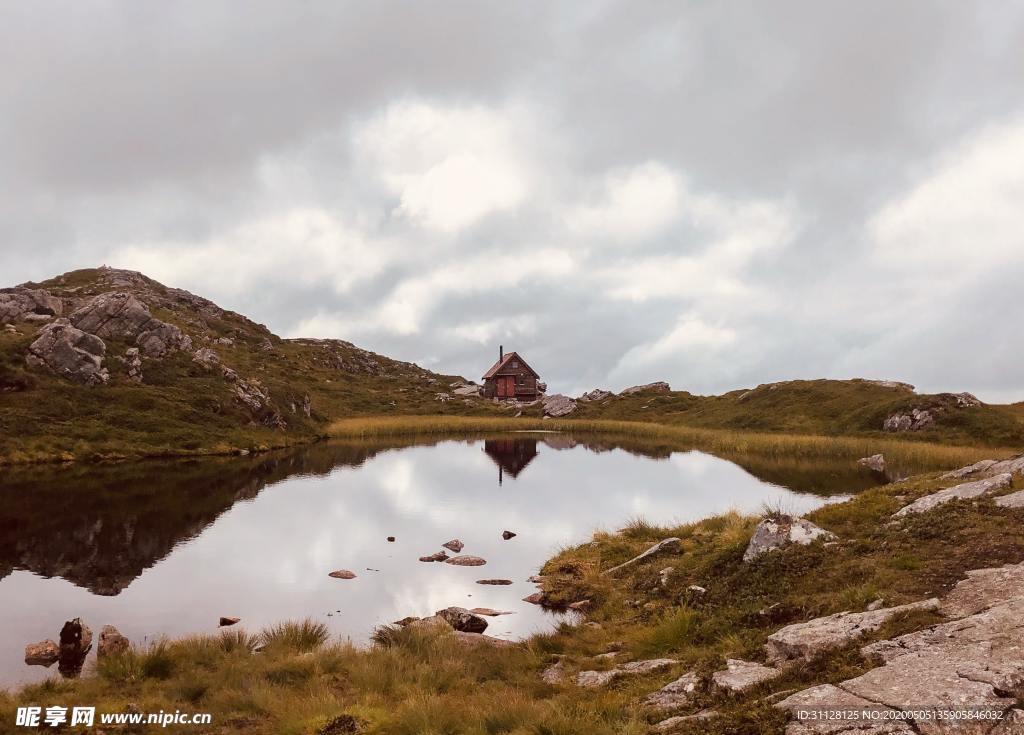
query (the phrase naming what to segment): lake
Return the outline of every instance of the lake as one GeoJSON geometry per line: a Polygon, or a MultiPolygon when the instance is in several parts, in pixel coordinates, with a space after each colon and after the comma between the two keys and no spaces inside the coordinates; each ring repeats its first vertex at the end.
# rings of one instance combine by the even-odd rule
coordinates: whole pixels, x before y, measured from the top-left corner
{"type": "Polygon", "coordinates": [[[525,433],[426,443],[328,443],[256,457],[8,469],[0,483],[0,685],[43,679],[57,670],[23,664],[25,644],[57,637],[64,621],[80,616],[97,634],[108,623],[139,644],[164,636],[217,632],[219,616],[238,616],[251,632],[278,621],[308,617],[324,622],[334,634],[366,643],[375,626],[411,615],[425,616],[450,605],[497,608],[514,614],[490,618],[489,635],[516,639],[555,626],[559,617],[521,600],[537,588],[526,580],[562,546],[587,540],[596,529],[614,530],[639,516],[658,525],[692,521],[734,509],[754,514],[767,504],[799,514],[885,479],[851,466],[723,459],[701,452],[556,433],[525,433]],[[464,567],[417,561],[454,537],[465,542],[463,553],[486,558],[486,566],[464,567]],[[327,574],[340,567],[357,573],[353,580],[332,579],[327,574]],[[508,578],[511,586],[482,586],[476,579],[508,578]],[[504,541],[503,530],[518,534],[504,541]]]}

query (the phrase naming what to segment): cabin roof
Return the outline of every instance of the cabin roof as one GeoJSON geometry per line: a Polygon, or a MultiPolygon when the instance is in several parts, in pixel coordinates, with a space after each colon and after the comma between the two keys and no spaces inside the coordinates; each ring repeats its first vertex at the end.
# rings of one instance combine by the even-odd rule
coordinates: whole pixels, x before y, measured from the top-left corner
{"type": "Polygon", "coordinates": [[[508,353],[500,360],[493,365],[483,376],[483,381],[493,377],[501,372],[513,358],[517,359],[521,364],[525,368],[537,378],[541,376],[529,366],[517,352],[513,351],[508,353]]]}

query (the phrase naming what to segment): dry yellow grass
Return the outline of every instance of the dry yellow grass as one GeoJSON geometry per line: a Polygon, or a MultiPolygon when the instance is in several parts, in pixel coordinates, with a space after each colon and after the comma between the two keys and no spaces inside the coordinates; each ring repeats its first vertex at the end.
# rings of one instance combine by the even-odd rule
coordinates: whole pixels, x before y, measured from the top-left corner
{"type": "Polygon", "coordinates": [[[937,468],[962,466],[984,458],[1014,455],[1016,450],[940,444],[881,437],[838,437],[814,435],[744,432],[629,421],[480,417],[403,416],[399,417],[367,417],[342,420],[329,425],[328,434],[336,438],[363,438],[429,436],[453,436],[516,431],[562,431],[579,433],[615,435],[627,439],[666,442],[680,449],[696,449],[726,455],[750,455],[776,457],[855,459],[881,452],[889,459],[912,466],[937,468]]]}

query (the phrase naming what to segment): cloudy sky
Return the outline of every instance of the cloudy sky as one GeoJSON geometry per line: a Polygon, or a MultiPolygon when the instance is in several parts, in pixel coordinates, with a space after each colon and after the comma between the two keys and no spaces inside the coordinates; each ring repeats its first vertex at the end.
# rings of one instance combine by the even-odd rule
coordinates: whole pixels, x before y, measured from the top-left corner
{"type": "Polygon", "coordinates": [[[480,377],[501,345],[522,351],[555,390],[569,393],[667,379],[677,388],[706,394],[780,379],[863,376],[906,380],[925,390],[969,390],[990,401],[1024,400],[1024,2],[967,3],[956,0],[748,2],[273,2],[0,2],[0,280],[5,286],[99,263],[134,269],[241,311],[286,336],[336,337],[438,370],[480,377]]]}

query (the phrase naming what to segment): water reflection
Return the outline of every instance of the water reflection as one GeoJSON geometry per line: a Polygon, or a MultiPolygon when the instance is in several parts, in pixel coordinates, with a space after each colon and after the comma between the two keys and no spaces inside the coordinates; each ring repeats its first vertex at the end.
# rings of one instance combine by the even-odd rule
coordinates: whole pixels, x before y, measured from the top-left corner
{"type": "Polygon", "coordinates": [[[409,615],[424,615],[453,604],[514,610],[516,614],[493,620],[487,633],[514,638],[551,625],[549,617],[520,599],[535,590],[525,581],[560,545],[586,539],[595,528],[614,529],[636,515],[661,523],[689,521],[733,508],[755,513],[765,503],[776,503],[800,513],[821,503],[822,498],[785,488],[812,487],[823,493],[854,489],[877,481],[855,469],[769,462],[746,467],[705,454],[610,439],[538,434],[423,443],[330,443],[263,457],[10,470],[0,488],[0,683],[40,677],[46,670],[25,668],[21,657],[26,643],[54,637],[64,621],[81,616],[94,630],[111,623],[131,638],[213,631],[220,615],[239,615],[250,630],[283,619],[311,616],[322,620],[336,633],[365,641],[375,625],[409,615]],[[456,535],[466,543],[466,552],[485,557],[489,565],[477,570],[416,561],[456,535]],[[341,566],[359,574],[348,582],[329,579],[326,573],[341,566]],[[511,587],[482,587],[474,582],[482,577],[513,579],[511,587]],[[508,542],[500,537],[506,528],[519,534],[508,542]]]}

